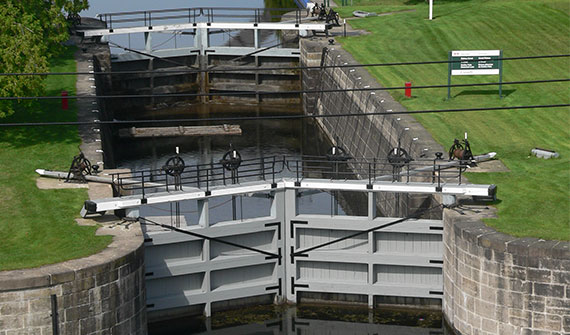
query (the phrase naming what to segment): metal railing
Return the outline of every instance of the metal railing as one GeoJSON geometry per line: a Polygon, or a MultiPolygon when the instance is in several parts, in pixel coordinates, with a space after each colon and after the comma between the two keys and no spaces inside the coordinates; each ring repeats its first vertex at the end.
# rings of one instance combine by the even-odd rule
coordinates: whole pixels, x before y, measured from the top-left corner
{"type": "Polygon", "coordinates": [[[135,26],[146,26],[150,27],[154,24],[162,22],[166,20],[176,20],[180,23],[191,23],[206,22],[210,23],[215,22],[221,18],[241,18],[254,23],[267,22],[280,18],[283,13],[288,12],[295,12],[295,23],[300,23],[302,18],[306,16],[306,10],[297,8],[247,8],[225,7],[199,7],[197,8],[184,8],[152,10],[106,13],[102,13],[97,15],[100,20],[106,23],[108,29],[113,29],[113,25],[128,23],[135,23],[135,26]]]}
{"type": "Polygon", "coordinates": [[[174,173],[166,166],[160,169],[154,169],[112,174],[113,184],[116,190],[121,194],[137,192],[142,192],[143,198],[147,194],[162,191],[169,191],[188,190],[192,188],[204,190],[208,193],[212,187],[256,181],[270,181],[274,185],[282,178],[294,178],[298,184],[305,178],[337,180],[367,180],[369,186],[376,182],[381,181],[401,182],[406,183],[417,181],[427,182],[435,184],[439,187],[444,183],[462,183],[462,174],[471,161],[425,160],[415,160],[404,163],[394,164],[386,160],[362,158],[361,159],[349,158],[339,160],[334,157],[312,156],[271,156],[258,158],[241,160],[237,167],[233,168],[222,162],[186,166],[174,173]]]}

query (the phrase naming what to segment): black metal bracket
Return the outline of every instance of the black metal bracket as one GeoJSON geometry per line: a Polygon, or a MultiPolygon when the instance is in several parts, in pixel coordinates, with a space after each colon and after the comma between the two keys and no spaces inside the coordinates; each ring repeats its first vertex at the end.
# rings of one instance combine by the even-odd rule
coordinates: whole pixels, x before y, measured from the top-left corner
{"type": "Polygon", "coordinates": [[[268,223],[264,225],[266,227],[277,226],[277,229],[276,229],[278,233],[278,240],[281,240],[281,222],[274,222],[272,223],[268,223]]]}
{"type": "Polygon", "coordinates": [[[294,236],[294,224],[308,224],[308,221],[295,220],[291,220],[290,223],[290,234],[292,239],[294,236]]]}
{"type": "Polygon", "coordinates": [[[295,284],[295,277],[291,277],[291,294],[295,294],[295,288],[309,288],[309,285],[307,284],[295,284]]]}
{"type": "Polygon", "coordinates": [[[266,287],[266,291],[271,290],[278,289],[278,295],[281,296],[282,296],[282,280],[280,277],[278,280],[278,285],[266,287]]]}

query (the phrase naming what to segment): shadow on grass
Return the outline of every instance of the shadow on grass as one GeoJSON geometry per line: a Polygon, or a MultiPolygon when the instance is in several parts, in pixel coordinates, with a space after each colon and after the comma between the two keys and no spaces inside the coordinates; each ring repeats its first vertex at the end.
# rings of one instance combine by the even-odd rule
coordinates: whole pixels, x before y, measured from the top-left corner
{"type": "MultiPolygon", "coordinates": [[[[455,97],[459,96],[472,95],[498,95],[499,93],[498,89],[495,89],[491,90],[465,90],[453,96],[455,97]]],[[[502,96],[504,97],[508,96],[516,91],[517,90],[502,90],[502,96]]]]}
{"type": "Polygon", "coordinates": [[[66,65],[73,61],[74,59],[74,54],[77,49],[75,46],[68,46],[66,47],[62,47],[58,54],[57,54],[53,57],[49,59],[49,64],[50,68],[60,66],[66,65]]]}

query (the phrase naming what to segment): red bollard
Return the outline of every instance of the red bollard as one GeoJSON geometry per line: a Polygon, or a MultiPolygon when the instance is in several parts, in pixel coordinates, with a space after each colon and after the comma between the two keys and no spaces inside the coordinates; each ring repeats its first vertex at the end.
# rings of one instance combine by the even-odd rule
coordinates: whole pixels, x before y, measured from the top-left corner
{"type": "Polygon", "coordinates": [[[61,106],[62,110],[68,110],[68,98],[65,98],[68,96],[68,92],[66,91],[62,91],[61,94],[62,97],[61,102],[61,106]]]}
{"type": "Polygon", "coordinates": [[[406,82],[405,85],[406,89],[405,87],[405,96],[409,98],[411,98],[411,89],[412,83],[410,82],[406,82]]]}

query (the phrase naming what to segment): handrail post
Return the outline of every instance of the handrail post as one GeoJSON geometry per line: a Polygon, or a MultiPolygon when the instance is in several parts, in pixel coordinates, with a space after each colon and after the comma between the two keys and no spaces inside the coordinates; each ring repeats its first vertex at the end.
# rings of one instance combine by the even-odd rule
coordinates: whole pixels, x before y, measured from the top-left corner
{"type": "Polygon", "coordinates": [[[276,160],[275,156],[273,156],[272,173],[272,184],[275,185],[275,168],[276,160]]]}
{"type": "Polygon", "coordinates": [[[264,158],[262,155],[261,160],[261,165],[262,179],[265,181],[266,180],[265,175],[265,167],[264,158]]]}
{"type": "Polygon", "coordinates": [[[206,193],[209,193],[209,173],[210,169],[207,169],[206,172],[206,193]]]}
{"type": "Polygon", "coordinates": [[[460,164],[459,169],[459,185],[461,185],[462,179],[462,169],[460,164]]]}
{"type": "Polygon", "coordinates": [[[300,182],[299,177],[299,161],[297,161],[296,168],[296,174],[297,184],[301,183],[300,182]]]}
{"type": "Polygon", "coordinates": [[[369,183],[367,184],[372,185],[372,167],[370,162],[368,162],[368,175],[369,183]]]}
{"type": "Polygon", "coordinates": [[[441,165],[438,164],[438,176],[437,181],[438,179],[438,184],[437,189],[441,191],[441,165]]]}
{"type": "Polygon", "coordinates": [[[144,172],[143,170],[141,174],[142,176],[142,199],[145,199],[145,183],[144,172]]]}
{"type": "Polygon", "coordinates": [[[196,165],[197,173],[197,188],[200,188],[200,168],[199,164],[196,165]]]}
{"type": "Polygon", "coordinates": [[[435,183],[435,177],[436,171],[435,167],[436,163],[436,159],[433,160],[432,176],[432,183],[435,183]]]}

